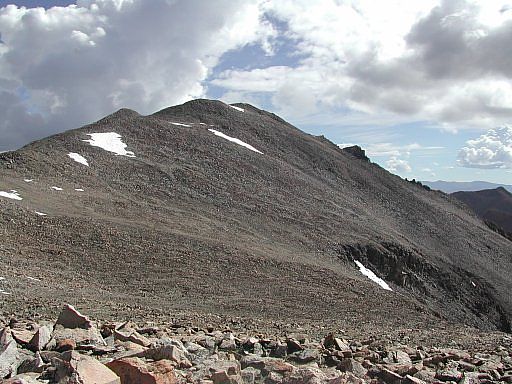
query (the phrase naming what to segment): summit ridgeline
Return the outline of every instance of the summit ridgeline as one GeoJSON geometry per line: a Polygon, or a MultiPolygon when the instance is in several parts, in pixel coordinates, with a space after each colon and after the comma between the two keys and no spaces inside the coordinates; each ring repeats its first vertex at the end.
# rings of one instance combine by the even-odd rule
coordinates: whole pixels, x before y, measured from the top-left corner
{"type": "Polygon", "coordinates": [[[512,316],[512,242],[494,231],[455,198],[406,181],[371,162],[360,147],[342,149],[325,138],[306,134],[277,116],[246,104],[227,105],[219,101],[196,100],[146,116],[124,109],[91,124],[28,144],[19,150],[0,154],[0,226],[2,230],[0,274],[1,312],[5,318],[54,317],[61,302],[78,302],[94,317],[104,319],[162,320],[171,315],[199,319],[209,316],[238,317],[261,328],[277,332],[288,323],[310,330],[342,329],[346,332],[398,332],[402,329],[473,329],[510,332],[512,316]]]}

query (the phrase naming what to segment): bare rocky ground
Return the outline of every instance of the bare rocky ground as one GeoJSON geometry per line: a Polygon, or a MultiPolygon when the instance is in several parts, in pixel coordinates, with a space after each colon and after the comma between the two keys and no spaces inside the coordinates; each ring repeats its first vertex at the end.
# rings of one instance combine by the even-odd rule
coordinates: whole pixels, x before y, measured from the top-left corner
{"type": "Polygon", "coordinates": [[[4,378],[1,382],[7,384],[56,383],[107,384],[153,383],[157,384],[184,383],[224,384],[229,383],[328,383],[332,384],[353,383],[408,383],[412,384],[433,383],[483,383],[512,382],[512,337],[504,334],[486,335],[490,344],[476,343],[467,349],[440,346],[434,347],[396,340],[379,336],[361,335],[360,339],[349,339],[341,334],[330,333],[319,339],[297,330],[275,334],[253,333],[234,329],[227,325],[223,327],[192,327],[178,323],[157,325],[153,323],[137,324],[131,321],[98,324],[66,304],[55,321],[37,323],[33,321],[10,319],[0,333],[0,376],[4,378]]]}
{"type": "Polygon", "coordinates": [[[231,330],[238,339],[260,335],[285,341],[290,334],[302,332],[318,342],[331,332],[350,341],[376,340],[395,346],[459,349],[486,353],[506,344],[512,317],[512,242],[492,230],[460,203],[446,195],[400,179],[372,163],[359,148],[342,150],[326,139],[305,134],[274,115],[245,104],[243,112],[217,101],[198,100],[145,116],[123,109],[93,124],[29,144],[21,150],[0,154],[0,191],[15,191],[23,200],[0,197],[0,319],[7,326],[12,318],[42,324],[58,317],[62,303],[70,303],[102,324],[129,319],[143,329],[150,322],[162,329],[231,330]],[[86,143],[90,133],[117,132],[135,157],[118,155],[86,143]],[[355,261],[360,262],[393,288],[387,291],[360,273],[355,261]],[[261,154],[212,133],[211,128],[256,147],[261,154]],[[68,156],[71,151],[87,158],[89,166],[77,163],[68,156]]]}

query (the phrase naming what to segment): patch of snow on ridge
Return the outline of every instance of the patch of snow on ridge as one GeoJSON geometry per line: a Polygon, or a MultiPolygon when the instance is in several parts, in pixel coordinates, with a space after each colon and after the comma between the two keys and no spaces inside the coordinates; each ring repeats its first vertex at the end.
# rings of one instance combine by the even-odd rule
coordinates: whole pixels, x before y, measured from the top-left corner
{"type": "Polygon", "coordinates": [[[107,132],[105,133],[92,133],[87,135],[91,137],[91,139],[82,141],[89,143],[90,145],[99,147],[107,151],[115,153],[116,155],[120,155],[130,157],[135,157],[134,152],[125,150],[127,146],[121,139],[121,135],[114,132],[107,132]]]}
{"type": "Polygon", "coordinates": [[[232,105],[229,105],[230,107],[241,112],[245,112],[245,109],[232,105]]]}
{"type": "Polygon", "coordinates": [[[79,163],[84,165],[89,166],[87,159],[85,158],[81,155],[77,153],[70,152],[68,155],[70,158],[79,163]]]}
{"type": "Polygon", "coordinates": [[[24,181],[28,183],[33,182],[33,179],[24,179],[24,181]]]}
{"type": "Polygon", "coordinates": [[[80,188],[75,188],[75,191],[82,192],[84,192],[84,189],[80,188]]]}
{"type": "Polygon", "coordinates": [[[191,127],[191,125],[182,123],[172,122],[170,124],[177,126],[191,127]]]}
{"type": "Polygon", "coordinates": [[[50,188],[56,191],[62,191],[63,189],[59,187],[55,186],[53,186],[50,188]]]}
{"type": "Polygon", "coordinates": [[[43,213],[44,212],[34,211],[37,215],[42,216],[47,216],[47,214],[43,213]]]}
{"type": "Polygon", "coordinates": [[[3,197],[9,198],[15,200],[22,200],[22,198],[17,191],[13,190],[11,190],[11,192],[0,191],[0,196],[3,197]]]}
{"type": "Polygon", "coordinates": [[[227,140],[235,143],[245,147],[253,151],[258,153],[263,154],[263,153],[252,146],[246,143],[239,139],[232,137],[228,136],[221,132],[213,129],[209,129],[207,130],[213,133],[217,136],[221,137],[227,140]]]}
{"type": "Polygon", "coordinates": [[[367,268],[360,262],[356,260],[354,260],[357,265],[359,268],[360,272],[371,280],[373,281],[386,290],[392,291],[392,290],[386,282],[377,276],[376,276],[374,272],[373,272],[367,268]]]}

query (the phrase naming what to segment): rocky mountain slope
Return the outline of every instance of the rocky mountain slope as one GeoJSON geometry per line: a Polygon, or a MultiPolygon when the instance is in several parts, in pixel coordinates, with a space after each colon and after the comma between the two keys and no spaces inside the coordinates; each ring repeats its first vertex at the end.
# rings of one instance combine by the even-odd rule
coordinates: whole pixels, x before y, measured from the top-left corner
{"type": "Polygon", "coordinates": [[[143,117],[132,110],[121,110],[97,122],[28,145],[17,151],[0,154],[1,312],[7,315],[46,317],[64,302],[76,304],[96,318],[183,318],[205,323],[214,322],[217,316],[243,318],[246,324],[277,328],[298,324],[313,329],[376,330],[427,329],[466,325],[482,329],[509,331],[512,317],[512,243],[491,230],[464,206],[451,197],[407,182],[370,162],[359,148],[341,150],[325,138],[308,135],[274,115],[245,104],[230,106],[218,101],[196,100],[143,117]]]}
{"type": "Polygon", "coordinates": [[[457,192],[452,194],[452,196],[466,204],[480,217],[484,220],[493,223],[507,232],[512,234],[512,194],[504,188],[500,187],[495,189],[485,190],[473,192],[457,192]]]}

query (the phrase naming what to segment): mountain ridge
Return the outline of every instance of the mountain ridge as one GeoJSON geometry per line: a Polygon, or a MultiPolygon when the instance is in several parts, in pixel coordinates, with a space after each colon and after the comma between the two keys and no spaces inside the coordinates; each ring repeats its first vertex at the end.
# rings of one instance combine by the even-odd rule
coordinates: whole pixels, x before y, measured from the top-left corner
{"type": "Polygon", "coordinates": [[[493,223],[508,233],[512,233],[512,193],[502,187],[474,192],[456,192],[451,195],[468,205],[476,214],[484,220],[493,223]]]}
{"type": "Polygon", "coordinates": [[[454,182],[438,180],[439,181],[422,181],[422,183],[428,186],[433,189],[442,191],[446,193],[452,193],[462,191],[476,191],[488,189],[494,189],[500,187],[504,188],[510,192],[512,192],[512,185],[503,184],[499,184],[482,181],[462,182],[454,182]]]}
{"type": "Polygon", "coordinates": [[[0,220],[7,240],[1,249],[9,262],[0,271],[13,294],[6,296],[5,307],[12,311],[52,310],[56,301],[73,302],[85,296],[89,312],[101,316],[140,312],[162,315],[168,312],[219,313],[236,316],[256,315],[268,321],[336,322],[346,328],[382,326],[392,328],[401,322],[410,327],[427,327],[435,321],[450,321],[488,329],[510,330],[512,304],[509,296],[512,244],[487,228],[483,222],[452,198],[407,182],[365,159],[358,158],[324,139],[306,134],[272,114],[244,104],[235,104],[239,110],[218,101],[198,100],[145,116],[124,109],[86,126],[35,142],[17,151],[0,154],[1,191],[17,190],[24,200],[0,199],[0,220]],[[115,132],[135,157],[120,156],[84,141],[91,140],[91,134],[115,132]],[[25,292],[14,276],[38,272],[45,285],[21,307],[18,299],[25,292]],[[361,274],[355,263],[356,259],[392,286],[393,292],[387,292],[361,274]],[[88,167],[69,158],[67,153],[79,153],[89,161],[88,167]],[[114,299],[121,303],[115,308],[97,305],[114,299]],[[262,153],[245,148],[240,142],[250,145],[262,153]],[[56,291],[55,280],[66,290],[56,291]],[[97,288],[91,293],[87,281],[97,288]],[[39,217],[34,210],[48,214],[39,217]]]}

